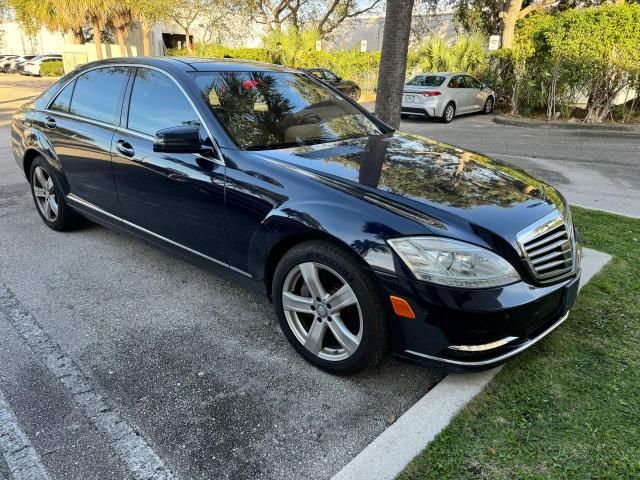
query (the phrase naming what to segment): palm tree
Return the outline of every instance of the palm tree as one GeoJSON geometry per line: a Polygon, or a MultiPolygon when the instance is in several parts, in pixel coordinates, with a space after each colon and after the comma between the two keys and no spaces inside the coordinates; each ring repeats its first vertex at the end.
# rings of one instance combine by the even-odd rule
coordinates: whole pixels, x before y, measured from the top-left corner
{"type": "Polygon", "coordinates": [[[131,11],[127,5],[123,2],[116,5],[109,17],[109,20],[116,32],[117,39],[121,56],[124,57],[128,56],[126,50],[125,39],[128,34],[128,30],[133,21],[133,16],[131,11]]]}
{"type": "Polygon", "coordinates": [[[93,35],[96,48],[96,55],[99,60],[103,60],[102,43],[102,36],[103,30],[110,16],[114,3],[110,0],[79,0],[74,6],[92,27],[93,35]]]}
{"type": "Polygon", "coordinates": [[[378,76],[378,83],[375,110],[377,116],[396,129],[399,125],[401,113],[401,102],[406,72],[411,23],[414,0],[388,0],[387,4],[380,64],[378,76]]]}

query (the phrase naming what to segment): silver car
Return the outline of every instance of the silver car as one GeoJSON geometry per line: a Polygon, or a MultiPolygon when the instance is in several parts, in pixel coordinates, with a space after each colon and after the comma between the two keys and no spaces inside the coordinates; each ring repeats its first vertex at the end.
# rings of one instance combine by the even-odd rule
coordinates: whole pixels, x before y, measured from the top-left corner
{"type": "Polygon", "coordinates": [[[470,75],[461,73],[429,73],[414,76],[405,84],[402,102],[402,116],[416,115],[439,118],[446,123],[451,122],[456,115],[482,111],[486,115],[493,111],[495,103],[495,92],[478,80],[470,75]]]}

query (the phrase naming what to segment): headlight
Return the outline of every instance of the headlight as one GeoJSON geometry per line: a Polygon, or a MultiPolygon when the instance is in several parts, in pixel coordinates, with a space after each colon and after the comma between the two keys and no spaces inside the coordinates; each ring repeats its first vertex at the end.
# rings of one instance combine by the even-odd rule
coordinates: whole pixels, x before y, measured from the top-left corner
{"type": "Polygon", "coordinates": [[[498,255],[484,248],[460,241],[437,237],[406,237],[386,241],[403,260],[418,279],[442,285],[467,288],[488,288],[506,285],[518,281],[520,277],[511,264],[498,255]]]}

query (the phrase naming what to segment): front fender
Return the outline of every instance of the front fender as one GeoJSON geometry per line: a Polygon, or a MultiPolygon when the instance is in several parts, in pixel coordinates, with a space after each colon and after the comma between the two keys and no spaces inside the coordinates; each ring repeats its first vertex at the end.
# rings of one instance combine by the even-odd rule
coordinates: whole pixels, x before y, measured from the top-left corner
{"type": "Polygon", "coordinates": [[[268,283],[269,267],[273,252],[284,253],[279,247],[283,245],[290,246],[300,240],[315,238],[327,240],[342,246],[360,257],[365,267],[394,274],[406,275],[405,267],[395,256],[385,240],[402,234],[405,226],[403,220],[386,218],[386,213],[375,206],[364,203],[357,205],[340,204],[327,201],[308,201],[293,203],[287,202],[270,213],[255,232],[250,243],[248,255],[248,270],[257,281],[268,283]],[[396,224],[396,228],[389,227],[396,224]]]}

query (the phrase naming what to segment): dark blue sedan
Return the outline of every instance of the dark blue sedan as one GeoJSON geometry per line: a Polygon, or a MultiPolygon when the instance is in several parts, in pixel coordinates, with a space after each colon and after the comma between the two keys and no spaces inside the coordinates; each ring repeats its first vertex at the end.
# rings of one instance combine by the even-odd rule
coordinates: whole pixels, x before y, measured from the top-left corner
{"type": "Polygon", "coordinates": [[[568,205],[557,191],[524,172],[481,155],[421,137],[396,132],[341,93],[303,72],[259,63],[182,58],[114,59],[85,65],[68,74],[15,114],[12,124],[12,151],[31,186],[36,209],[47,227],[67,231],[86,218],[168,249],[219,273],[223,271],[256,287],[272,299],[282,330],[293,347],[312,364],[334,373],[348,373],[379,362],[390,349],[400,359],[455,371],[488,369],[525,350],[561,324],[575,301],[580,271],[580,254],[568,205]]]}

